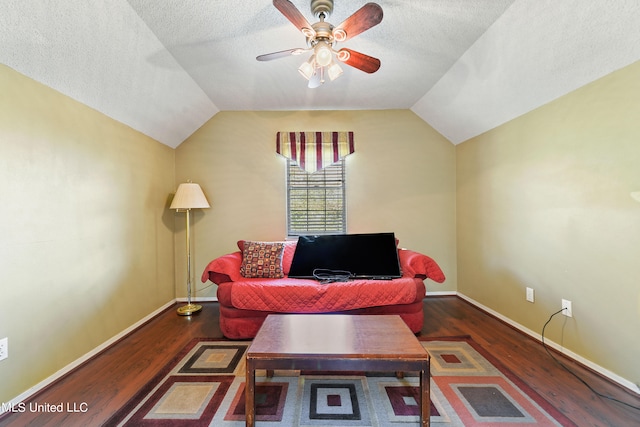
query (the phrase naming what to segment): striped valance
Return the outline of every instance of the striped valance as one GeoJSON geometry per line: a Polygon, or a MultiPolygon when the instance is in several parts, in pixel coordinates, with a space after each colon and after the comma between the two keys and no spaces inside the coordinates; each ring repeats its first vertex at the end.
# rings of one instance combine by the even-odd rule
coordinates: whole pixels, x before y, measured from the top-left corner
{"type": "Polygon", "coordinates": [[[287,158],[296,162],[299,167],[310,173],[315,172],[333,164],[348,155],[354,152],[354,136],[353,132],[277,132],[276,152],[287,158]]]}

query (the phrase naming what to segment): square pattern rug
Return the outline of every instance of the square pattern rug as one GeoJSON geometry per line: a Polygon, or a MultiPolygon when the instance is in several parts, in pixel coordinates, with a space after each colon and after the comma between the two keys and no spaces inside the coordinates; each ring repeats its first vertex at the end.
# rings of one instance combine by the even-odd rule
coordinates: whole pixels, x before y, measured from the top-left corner
{"type": "MultiPolygon", "coordinates": [[[[339,373],[276,371],[274,377],[266,377],[266,372],[258,370],[256,380],[256,427],[305,427],[320,426],[343,427],[419,427],[419,377],[407,372],[403,378],[397,378],[395,373],[379,373],[357,372],[339,373]]],[[[195,339],[130,401],[107,421],[107,426],[192,426],[237,427],[245,426],[245,353],[251,342],[205,339],[195,339]]],[[[431,426],[576,426],[572,422],[504,367],[469,337],[420,340],[431,355],[431,426]]]]}

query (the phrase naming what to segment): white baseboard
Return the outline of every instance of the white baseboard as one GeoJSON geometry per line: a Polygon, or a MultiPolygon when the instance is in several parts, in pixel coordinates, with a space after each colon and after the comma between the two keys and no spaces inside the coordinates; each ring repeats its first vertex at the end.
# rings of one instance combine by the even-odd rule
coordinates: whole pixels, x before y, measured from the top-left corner
{"type": "Polygon", "coordinates": [[[458,294],[457,292],[453,291],[438,291],[436,292],[427,292],[426,295],[427,297],[432,296],[457,296],[458,294]]]}
{"type": "MultiPolygon", "coordinates": [[[[632,382],[612,372],[601,366],[596,364],[552,341],[546,338],[544,341],[547,346],[556,350],[562,354],[576,361],[609,379],[614,382],[630,390],[635,393],[640,394],[640,387],[632,382]]],[[[519,324],[497,312],[470,298],[456,291],[456,295],[473,305],[487,312],[518,330],[542,342],[542,336],[536,332],[529,329],[519,324]]]]}
{"type": "Polygon", "coordinates": [[[73,362],[58,371],[49,377],[27,390],[7,403],[3,404],[0,410],[0,417],[11,408],[16,406],[30,397],[92,358],[128,334],[132,332],[168,308],[176,303],[176,300],[172,300],[113,337],[92,350],[73,362]],[[7,409],[2,411],[3,407],[7,409]]]}

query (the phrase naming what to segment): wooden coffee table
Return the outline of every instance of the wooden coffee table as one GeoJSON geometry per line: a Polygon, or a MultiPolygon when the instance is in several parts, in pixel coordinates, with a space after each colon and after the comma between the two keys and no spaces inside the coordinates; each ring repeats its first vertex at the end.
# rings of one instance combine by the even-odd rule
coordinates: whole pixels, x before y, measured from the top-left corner
{"type": "Polygon", "coordinates": [[[246,384],[245,389],[246,409],[246,426],[255,427],[255,369],[275,370],[282,369],[325,371],[353,371],[420,372],[421,422],[423,427],[430,426],[430,389],[429,354],[400,317],[395,315],[282,314],[268,316],[247,351],[246,360],[246,384]]]}

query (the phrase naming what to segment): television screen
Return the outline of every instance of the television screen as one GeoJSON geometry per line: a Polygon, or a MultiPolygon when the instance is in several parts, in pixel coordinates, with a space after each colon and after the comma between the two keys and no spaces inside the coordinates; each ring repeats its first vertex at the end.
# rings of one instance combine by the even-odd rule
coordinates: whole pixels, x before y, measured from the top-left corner
{"type": "Polygon", "coordinates": [[[326,235],[303,236],[299,237],[289,274],[293,278],[314,278],[314,271],[324,270],[348,272],[350,278],[365,279],[389,279],[396,278],[401,276],[395,237],[394,233],[373,233],[365,234],[326,235]]]}

